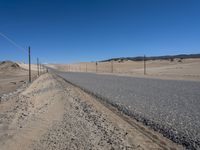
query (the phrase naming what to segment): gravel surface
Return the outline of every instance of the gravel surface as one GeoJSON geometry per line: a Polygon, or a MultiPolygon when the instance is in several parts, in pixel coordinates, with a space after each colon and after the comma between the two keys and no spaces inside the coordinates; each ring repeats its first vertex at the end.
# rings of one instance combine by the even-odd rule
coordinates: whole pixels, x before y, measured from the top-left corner
{"type": "Polygon", "coordinates": [[[200,148],[200,82],[188,81],[165,80],[141,78],[127,77],[108,75],[103,75],[88,73],[68,73],[55,71],[51,71],[64,78],[68,81],[94,94],[113,105],[117,107],[125,113],[133,117],[156,130],[160,132],[165,136],[178,143],[182,144],[190,149],[196,149],[200,148]]]}
{"type": "Polygon", "coordinates": [[[145,127],[140,123],[128,118],[124,119],[122,116],[115,113],[103,105],[92,96],[68,83],[63,80],[63,79],[51,74],[43,74],[32,83],[22,89],[17,93],[4,97],[2,102],[0,104],[0,150],[62,150],[66,149],[75,150],[150,150],[185,150],[182,146],[176,144],[165,138],[156,132],[150,131],[149,128],[145,127]]]}
{"type": "Polygon", "coordinates": [[[126,140],[127,136],[127,132],[125,130],[114,127],[108,120],[106,120],[104,115],[96,111],[93,107],[82,100],[78,94],[74,91],[72,87],[68,86],[69,87],[65,88],[67,100],[65,100],[64,104],[64,115],[62,121],[55,123],[53,127],[48,130],[39,140],[32,144],[30,149],[38,150],[42,150],[46,149],[51,150],[58,150],[65,149],[76,150],[81,149],[86,150],[88,149],[93,150],[124,149],[128,150],[137,149],[137,146],[129,144],[126,140]]]}

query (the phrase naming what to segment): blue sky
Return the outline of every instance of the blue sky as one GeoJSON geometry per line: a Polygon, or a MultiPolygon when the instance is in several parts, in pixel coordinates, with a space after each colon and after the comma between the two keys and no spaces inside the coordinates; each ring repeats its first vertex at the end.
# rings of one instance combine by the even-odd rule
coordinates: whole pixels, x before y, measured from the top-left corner
{"type": "MultiPolygon", "coordinates": [[[[30,45],[34,62],[38,56],[43,62],[52,63],[67,63],[87,61],[93,61],[106,59],[114,57],[133,56],[138,56],[146,54],[148,56],[189,53],[200,53],[200,0],[31,0],[0,0],[0,31],[19,45],[26,48],[30,45]]],[[[22,50],[9,43],[6,39],[0,36],[0,60],[17,60],[27,62],[27,54],[22,50]]]]}

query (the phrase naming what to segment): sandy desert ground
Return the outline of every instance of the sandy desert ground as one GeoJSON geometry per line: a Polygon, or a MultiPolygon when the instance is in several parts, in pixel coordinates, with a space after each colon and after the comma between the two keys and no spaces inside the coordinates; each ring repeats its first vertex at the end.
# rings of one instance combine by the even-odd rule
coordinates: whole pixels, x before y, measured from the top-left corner
{"type": "MultiPolygon", "coordinates": [[[[2,61],[4,62],[0,62],[0,97],[4,96],[2,95],[13,91],[14,91],[22,85],[27,83],[29,78],[28,74],[28,70],[22,68],[16,63],[15,63],[8,61],[2,61]]],[[[34,71],[32,71],[32,79],[33,81],[36,76],[36,72],[34,71]]]]}
{"type": "Polygon", "coordinates": [[[144,65],[143,61],[125,61],[121,62],[117,61],[109,62],[98,62],[97,68],[96,69],[96,64],[95,62],[91,63],[87,63],[67,64],[49,64],[48,66],[62,71],[81,72],[89,72],[106,73],[112,73],[118,75],[125,75],[139,77],[145,77],[165,79],[186,80],[192,80],[199,81],[200,79],[200,59],[198,58],[196,59],[184,59],[182,60],[178,59],[174,59],[174,61],[166,60],[162,60],[146,61],[146,75],[144,75],[144,71],[143,67],[144,65]]]}
{"type": "Polygon", "coordinates": [[[5,150],[23,150],[32,149],[37,150],[50,149],[54,150],[65,149],[97,149],[101,150],[116,149],[183,149],[182,147],[177,145],[155,132],[126,116],[124,116],[114,108],[106,107],[96,99],[58,77],[47,73],[42,75],[30,84],[26,84],[17,88],[17,92],[12,92],[5,94],[7,96],[1,97],[0,110],[0,149],[5,150]]]}
{"type": "MultiPolygon", "coordinates": [[[[158,135],[152,135],[158,137],[154,139],[151,139],[136,128],[135,128],[88,95],[59,79],[49,74],[45,74],[36,80],[33,84],[18,95],[9,98],[1,104],[1,122],[4,122],[0,127],[5,129],[1,131],[1,148],[4,149],[61,149],[118,149],[163,149],[163,146],[168,148],[172,147],[181,148],[167,140],[161,138],[160,140],[158,135]],[[162,142],[166,144],[164,146],[162,142]]],[[[144,132],[148,133],[144,128],[144,132]]]]}
{"type": "MultiPolygon", "coordinates": [[[[27,70],[29,69],[29,65],[27,64],[22,63],[18,63],[19,66],[24,69],[27,70]]],[[[38,70],[38,68],[37,64],[31,64],[31,70],[35,72],[37,72],[38,70]]],[[[43,66],[39,66],[39,70],[42,74],[43,73],[47,71],[46,70],[43,66]]]]}

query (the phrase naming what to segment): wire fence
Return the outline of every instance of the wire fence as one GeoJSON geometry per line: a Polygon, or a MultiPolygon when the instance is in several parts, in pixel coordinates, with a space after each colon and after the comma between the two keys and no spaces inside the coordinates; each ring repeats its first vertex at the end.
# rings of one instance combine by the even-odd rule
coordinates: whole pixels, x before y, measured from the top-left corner
{"type": "MultiPolygon", "coordinates": [[[[134,62],[132,61],[111,61],[109,62],[96,62],[84,63],[70,64],[56,65],[56,70],[57,69],[64,71],[73,72],[85,72],[102,73],[142,73],[140,72],[144,73],[144,66],[145,68],[145,75],[146,73],[146,61],[144,64],[143,61],[134,62]],[[145,67],[144,65],[145,63],[145,67]]],[[[55,66],[52,65],[52,67],[55,67],[55,66]]]]}
{"type": "MultiPolygon", "coordinates": [[[[34,71],[38,71],[37,72],[38,77],[39,75],[45,73],[43,72],[47,72],[47,68],[45,68],[45,66],[40,62],[38,57],[34,56],[31,52],[31,48],[30,46],[27,48],[25,48],[17,43],[12,39],[6,35],[0,32],[0,36],[4,38],[6,40],[12,45],[18,49],[16,50],[23,52],[26,56],[26,57],[28,60],[28,67],[25,67],[25,69],[28,69],[29,82],[33,81],[32,80],[32,78],[35,78],[32,75],[32,69],[31,67],[34,66],[35,69],[35,67],[36,65],[36,69],[37,70],[33,69],[34,71]],[[32,64],[31,60],[32,61],[33,60],[37,60],[37,64],[32,64]]],[[[22,61],[25,62],[25,61],[26,60],[22,61]]]]}
{"type": "MultiPolygon", "coordinates": [[[[154,63],[156,62],[152,60],[146,60],[146,56],[144,54],[143,60],[138,61],[124,60],[123,59],[115,60],[104,62],[99,62],[81,63],[73,64],[57,65],[56,68],[57,69],[64,71],[73,72],[84,72],[103,73],[124,74],[132,74],[145,75],[149,75],[153,74],[162,75],[166,74],[169,75],[173,75],[178,74],[176,75],[191,76],[198,76],[199,78],[199,72],[197,72],[193,69],[194,70],[189,69],[184,72],[182,71],[183,65],[182,66],[183,59],[179,58],[175,59],[163,60],[155,60],[158,62],[154,63]],[[168,66],[172,66],[174,67],[170,67],[170,71],[168,66]]],[[[39,60],[38,56],[33,55],[31,49],[30,50],[30,59],[29,58],[29,53],[28,48],[29,47],[25,48],[17,43],[12,39],[6,35],[0,32],[0,36],[7,40],[10,44],[16,47],[18,51],[22,51],[25,56],[25,60],[30,60],[31,59],[30,64],[31,64],[30,69],[30,71],[32,70],[36,72],[38,76],[43,72],[47,71],[47,68],[42,64],[40,58],[39,60]],[[34,64],[32,62],[38,62],[34,64]]],[[[29,64],[25,64],[27,69],[29,68],[29,64]]],[[[199,66],[199,61],[196,66],[199,66]]],[[[47,65],[50,66],[51,68],[51,65],[47,65]]],[[[30,74],[31,75],[32,71],[30,74]]]]}
{"type": "Polygon", "coordinates": [[[145,76],[174,77],[180,77],[187,78],[199,77],[199,73],[200,72],[195,69],[192,68],[196,67],[197,68],[200,64],[200,59],[192,59],[194,58],[188,59],[184,59],[178,58],[171,60],[172,59],[158,60],[146,60],[146,57],[144,56],[143,60],[138,61],[124,60],[118,60],[102,62],[91,62],[68,64],[54,64],[49,65],[49,66],[62,71],[71,72],[83,72],[100,73],[119,74],[136,75],[141,76],[141,75],[145,76]]]}

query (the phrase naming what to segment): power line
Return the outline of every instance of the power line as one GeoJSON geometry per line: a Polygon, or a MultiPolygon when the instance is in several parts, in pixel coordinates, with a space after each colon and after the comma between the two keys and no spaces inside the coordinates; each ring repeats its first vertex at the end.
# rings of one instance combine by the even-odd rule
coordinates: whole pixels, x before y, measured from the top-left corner
{"type": "MultiPolygon", "coordinates": [[[[10,43],[19,49],[20,49],[25,53],[28,55],[28,50],[27,52],[26,48],[23,47],[18,44],[10,38],[4,34],[0,32],[0,36],[1,36],[5,39],[10,43]]],[[[32,57],[37,58],[36,56],[32,55],[32,57]]]]}
{"type": "Polygon", "coordinates": [[[24,51],[27,55],[28,53],[25,48],[24,48],[15,42],[7,36],[4,34],[0,32],[0,35],[13,45],[18,48],[22,50],[23,50],[23,53],[24,51]]]}

